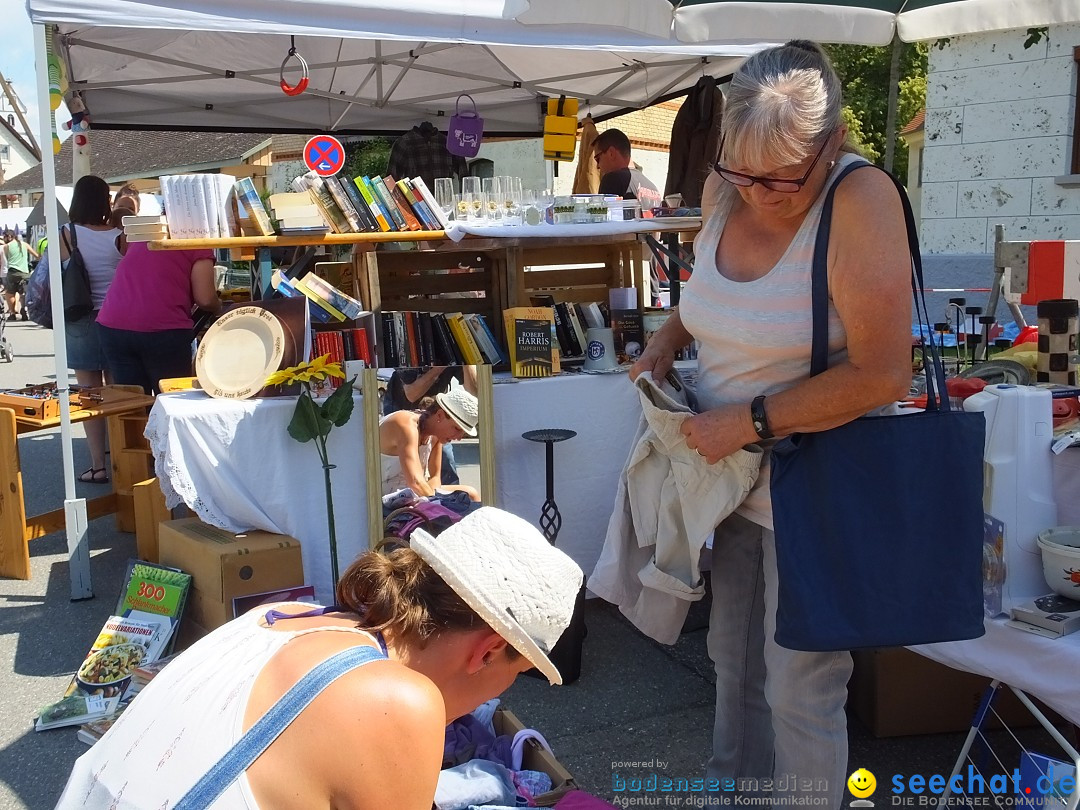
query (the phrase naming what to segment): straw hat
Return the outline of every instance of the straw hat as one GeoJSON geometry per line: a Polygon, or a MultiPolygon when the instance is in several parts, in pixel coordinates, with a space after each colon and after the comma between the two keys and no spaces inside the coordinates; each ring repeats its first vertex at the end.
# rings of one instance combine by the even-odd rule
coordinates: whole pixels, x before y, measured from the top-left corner
{"type": "Polygon", "coordinates": [[[473,437],[477,436],[478,410],[478,403],[477,398],[460,385],[455,378],[451,383],[450,389],[446,392],[436,394],[435,398],[438,404],[457,425],[464,431],[467,436],[473,437]]]}
{"type": "Polygon", "coordinates": [[[413,530],[409,544],[435,571],[484,621],[544,674],[552,684],[562,684],[562,678],[548,655],[570,623],[583,578],[583,572],[570,557],[550,544],[536,528],[521,518],[493,507],[481,507],[435,537],[421,529],[413,530]]]}

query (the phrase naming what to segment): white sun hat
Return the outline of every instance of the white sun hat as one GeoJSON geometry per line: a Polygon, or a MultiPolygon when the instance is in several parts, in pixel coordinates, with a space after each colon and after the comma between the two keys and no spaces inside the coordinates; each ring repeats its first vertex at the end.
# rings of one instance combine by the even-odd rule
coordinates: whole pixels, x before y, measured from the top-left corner
{"type": "Polygon", "coordinates": [[[477,436],[478,410],[478,402],[476,397],[470,393],[455,379],[447,392],[435,394],[435,398],[438,404],[447,414],[468,436],[473,437],[477,436]]]}
{"type": "Polygon", "coordinates": [[[548,655],[570,623],[583,578],[583,571],[569,556],[549,543],[537,528],[521,518],[493,507],[481,507],[435,537],[421,529],[413,530],[409,544],[434,570],[483,620],[543,673],[553,685],[562,683],[562,677],[548,655]]]}

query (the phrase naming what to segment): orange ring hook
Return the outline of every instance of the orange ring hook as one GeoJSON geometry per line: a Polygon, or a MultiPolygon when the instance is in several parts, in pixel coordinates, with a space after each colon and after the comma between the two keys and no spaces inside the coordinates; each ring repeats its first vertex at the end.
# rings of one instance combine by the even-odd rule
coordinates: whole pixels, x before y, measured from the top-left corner
{"type": "Polygon", "coordinates": [[[309,82],[309,78],[308,65],[306,61],[294,48],[290,48],[289,52],[283,61],[279,72],[280,84],[280,88],[286,95],[295,96],[302,94],[307,89],[309,82]],[[296,85],[290,85],[286,80],[284,76],[284,71],[290,59],[295,57],[298,61],[303,75],[296,85]]]}

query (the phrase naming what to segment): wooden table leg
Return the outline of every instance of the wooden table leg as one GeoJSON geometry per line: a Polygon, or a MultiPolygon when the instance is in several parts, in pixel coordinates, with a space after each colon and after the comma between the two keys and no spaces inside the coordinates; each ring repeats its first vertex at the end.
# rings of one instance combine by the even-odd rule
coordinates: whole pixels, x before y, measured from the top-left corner
{"type": "Polygon", "coordinates": [[[30,579],[30,568],[28,547],[26,535],[26,514],[17,439],[16,423],[14,411],[10,409],[0,408],[0,576],[26,580],[30,579]]]}

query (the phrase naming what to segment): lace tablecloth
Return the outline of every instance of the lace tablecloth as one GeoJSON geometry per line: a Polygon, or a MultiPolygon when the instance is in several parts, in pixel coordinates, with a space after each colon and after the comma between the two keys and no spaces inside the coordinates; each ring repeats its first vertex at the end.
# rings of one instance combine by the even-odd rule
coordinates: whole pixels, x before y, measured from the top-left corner
{"type": "MultiPolygon", "coordinates": [[[[286,430],[296,404],[293,398],[236,401],[210,398],[200,390],[160,395],[151,410],[145,433],[154,455],[156,473],[170,509],[184,502],[201,520],[235,533],[257,529],[289,535],[301,542],[306,583],[314,586],[318,600],[331,605],[333,596],[322,467],[314,444],[294,441],[286,430]]],[[[330,462],[337,465],[332,477],[340,570],[344,569],[366,547],[366,504],[363,483],[363,423],[358,396],[354,416],[344,427],[334,428],[330,441],[330,462]]]]}

